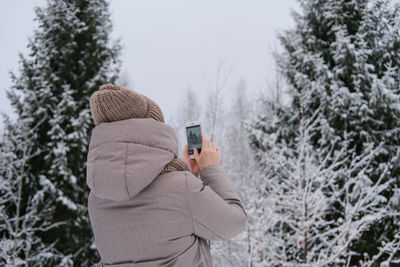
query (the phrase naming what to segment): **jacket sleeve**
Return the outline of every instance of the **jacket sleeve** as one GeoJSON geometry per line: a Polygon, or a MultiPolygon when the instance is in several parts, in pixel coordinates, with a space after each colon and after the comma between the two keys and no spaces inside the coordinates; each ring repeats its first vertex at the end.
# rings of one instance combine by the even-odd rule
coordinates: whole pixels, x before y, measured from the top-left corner
{"type": "Polygon", "coordinates": [[[228,178],[222,167],[218,166],[208,166],[200,172],[200,179],[196,178],[193,174],[188,174],[186,177],[187,195],[192,217],[194,230],[194,234],[206,240],[227,240],[237,235],[245,229],[247,221],[247,215],[243,207],[240,199],[231,182],[228,178]]]}

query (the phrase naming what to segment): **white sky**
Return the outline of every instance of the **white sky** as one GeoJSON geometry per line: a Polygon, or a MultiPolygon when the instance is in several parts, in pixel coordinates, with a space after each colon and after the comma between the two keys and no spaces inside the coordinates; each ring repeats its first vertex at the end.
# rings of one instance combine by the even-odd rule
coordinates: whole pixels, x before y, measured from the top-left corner
{"type": "MultiPolygon", "coordinates": [[[[233,66],[230,83],[226,90],[227,95],[240,78],[245,79],[250,92],[254,93],[266,87],[266,80],[274,79],[274,64],[271,54],[272,50],[280,47],[277,37],[277,31],[292,27],[294,23],[290,13],[292,8],[297,9],[299,4],[294,0],[267,1],[263,0],[244,1],[240,0],[197,1],[179,0],[140,0],[112,0],[111,4],[112,18],[114,25],[113,38],[121,37],[124,48],[121,58],[123,62],[122,73],[130,78],[133,89],[149,97],[159,104],[167,119],[175,115],[179,108],[178,104],[182,101],[185,90],[190,85],[199,97],[203,97],[207,88],[205,76],[213,82],[220,59],[225,59],[227,68],[233,66]]],[[[29,52],[26,48],[28,37],[32,36],[34,27],[33,20],[34,15],[33,6],[45,4],[44,0],[25,1],[21,0],[0,1],[0,110],[11,114],[11,107],[3,89],[10,87],[11,81],[8,71],[18,71],[18,52],[25,54],[29,52]]]]}

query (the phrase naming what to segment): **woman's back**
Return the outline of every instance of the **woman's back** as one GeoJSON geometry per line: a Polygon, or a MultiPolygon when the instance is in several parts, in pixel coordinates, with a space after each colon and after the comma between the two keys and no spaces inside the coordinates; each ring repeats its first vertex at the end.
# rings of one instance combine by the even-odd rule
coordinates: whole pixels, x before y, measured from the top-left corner
{"type": "MultiPolygon", "coordinates": [[[[96,240],[96,244],[104,264],[140,263],[147,263],[151,266],[208,266],[203,264],[207,259],[196,259],[196,255],[202,255],[200,246],[208,246],[204,239],[200,241],[194,233],[189,204],[186,197],[186,177],[189,173],[185,172],[172,172],[161,175],[134,198],[122,201],[112,201],[98,198],[91,192],[89,196],[89,213],[96,240]]],[[[137,264],[131,266],[142,266],[137,264]]]]}

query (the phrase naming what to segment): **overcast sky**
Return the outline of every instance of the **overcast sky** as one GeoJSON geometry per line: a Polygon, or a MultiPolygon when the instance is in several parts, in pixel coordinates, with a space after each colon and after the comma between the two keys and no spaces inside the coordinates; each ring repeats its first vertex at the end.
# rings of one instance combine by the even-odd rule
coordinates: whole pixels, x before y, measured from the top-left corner
{"type": "MultiPolygon", "coordinates": [[[[240,0],[207,0],[199,1],[177,0],[148,0],[112,0],[110,5],[114,29],[112,38],[121,37],[124,48],[122,56],[122,74],[130,79],[133,89],[151,98],[160,105],[167,119],[175,115],[187,87],[191,86],[199,97],[203,97],[207,88],[206,77],[211,81],[215,79],[217,66],[221,60],[225,61],[226,69],[233,67],[226,93],[235,85],[240,78],[245,80],[251,93],[255,94],[266,87],[266,81],[274,78],[274,64],[271,54],[272,50],[280,47],[276,32],[294,26],[290,11],[299,9],[296,0],[265,1],[261,0],[246,1],[240,0]]],[[[25,54],[29,52],[26,47],[28,38],[33,33],[34,25],[33,21],[34,15],[33,6],[45,4],[44,0],[14,0],[0,2],[0,110],[11,114],[11,108],[3,90],[10,87],[11,83],[8,71],[18,71],[18,52],[25,54]]]]}

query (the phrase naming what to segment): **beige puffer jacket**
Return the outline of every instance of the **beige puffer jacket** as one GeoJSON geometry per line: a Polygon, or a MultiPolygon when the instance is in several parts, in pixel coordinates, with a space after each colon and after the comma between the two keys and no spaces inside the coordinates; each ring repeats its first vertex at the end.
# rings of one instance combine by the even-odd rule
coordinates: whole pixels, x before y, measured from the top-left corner
{"type": "Polygon", "coordinates": [[[233,186],[221,166],[210,166],[201,170],[200,179],[188,171],[177,171],[158,175],[164,166],[175,157],[177,157],[178,145],[174,130],[166,124],[150,118],[134,118],[120,121],[101,123],[93,129],[89,149],[87,165],[87,184],[91,190],[88,202],[89,215],[97,249],[102,259],[96,266],[127,267],[182,266],[204,266],[211,267],[212,263],[209,246],[206,240],[228,240],[244,230],[247,222],[247,215],[233,186]]]}

